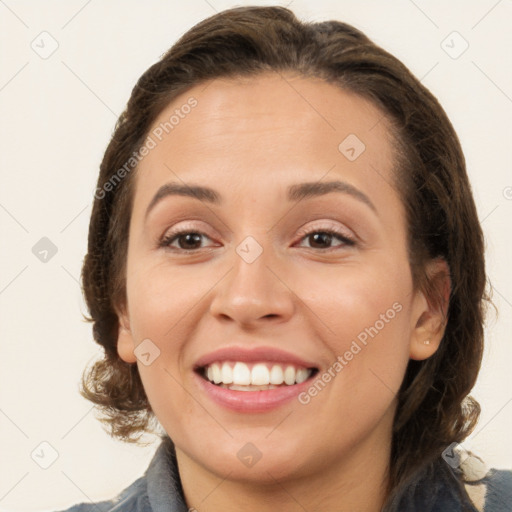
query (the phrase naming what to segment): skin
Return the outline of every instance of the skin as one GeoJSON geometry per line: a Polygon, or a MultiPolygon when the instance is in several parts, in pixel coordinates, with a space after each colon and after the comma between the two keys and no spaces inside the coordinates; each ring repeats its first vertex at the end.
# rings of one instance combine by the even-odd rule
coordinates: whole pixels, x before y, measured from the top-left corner
{"type": "MultiPolygon", "coordinates": [[[[126,362],[137,363],[149,401],[160,423],[175,442],[180,473],[188,506],[204,511],[323,510],[378,512],[384,502],[395,400],[409,359],[426,359],[436,351],[443,333],[443,312],[433,309],[422,292],[414,289],[407,257],[405,211],[393,182],[393,144],[384,114],[365,99],[316,79],[268,73],[246,80],[217,80],[194,87],[174,100],[160,115],[153,127],[165,121],[192,96],[199,102],[141,162],[137,171],[127,259],[127,306],[120,308],[119,355],[126,362]],[[197,387],[192,369],[198,358],[219,348],[233,345],[277,347],[314,362],[322,375],[366,328],[372,326],[397,302],[402,310],[306,405],[293,401],[267,413],[247,414],[231,411],[213,402],[197,387]],[[291,202],[286,199],[286,188],[295,183],[337,180],[348,182],[368,196],[377,212],[350,194],[336,192],[291,202]],[[224,199],[218,206],[190,197],[169,196],[157,203],[145,220],[145,212],[157,190],[169,181],[213,187],[224,199]],[[188,254],[175,238],[170,249],[158,244],[173,227],[205,234],[188,254]],[[355,161],[349,161],[337,148],[348,134],[356,134],[367,148],[355,161]],[[252,263],[245,262],[234,249],[248,236],[255,238],[264,252],[252,263]],[[148,337],[161,353],[148,367],[136,359],[133,349],[148,337]],[[245,467],[236,454],[249,441],[263,454],[253,467],[245,467]],[[352,247],[335,238],[317,244],[310,234],[335,229],[357,241],[352,247]]],[[[446,267],[443,262],[432,261],[427,270],[437,275],[446,267]]]]}

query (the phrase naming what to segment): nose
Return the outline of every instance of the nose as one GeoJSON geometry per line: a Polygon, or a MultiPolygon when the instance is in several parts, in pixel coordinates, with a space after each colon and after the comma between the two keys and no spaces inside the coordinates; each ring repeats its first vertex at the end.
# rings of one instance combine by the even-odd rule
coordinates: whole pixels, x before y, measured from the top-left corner
{"type": "Polygon", "coordinates": [[[222,321],[232,321],[245,328],[253,328],[270,323],[283,323],[291,318],[295,308],[294,293],[290,288],[281,266],[276,264],[276,260],[269,257],[269,250],[264,250],[256,260],[248,262],[235,251],[232,260],[233,264],[231,269],[215,288],[215,293],[210,306],[211,314],[222,321]]]}

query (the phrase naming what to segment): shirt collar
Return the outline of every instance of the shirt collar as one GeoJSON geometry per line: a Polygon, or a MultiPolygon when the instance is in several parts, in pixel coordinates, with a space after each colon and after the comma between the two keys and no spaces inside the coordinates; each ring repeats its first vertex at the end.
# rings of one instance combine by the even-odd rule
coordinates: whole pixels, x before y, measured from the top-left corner
{"type": "Polygon", "coordinates": [[[146,472],[148,498],[153,512],[187,512],[187,507],[185,503],[184,497],[178,470],[174,445],[169,437],[165,435],[153,458],[146,472]]]}

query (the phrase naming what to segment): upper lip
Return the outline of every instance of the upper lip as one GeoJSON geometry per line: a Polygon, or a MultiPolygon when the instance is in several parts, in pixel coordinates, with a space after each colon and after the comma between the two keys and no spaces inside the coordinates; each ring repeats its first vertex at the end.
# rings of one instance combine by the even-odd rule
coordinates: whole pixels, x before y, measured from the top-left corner
{"type": "Polygon", "coordinates": [[[195,365],[196,369],[204,367],[215,362],[222,361],[259,362],[268,362],[287,363],[298,367],[309,368],[317,368],[317,364],[299,357],[297,355],[275,348],[262,346],[250,349],[243,347],[232,346],[234,347],[225,347],[209,353],[199,358],[195,365]]]}

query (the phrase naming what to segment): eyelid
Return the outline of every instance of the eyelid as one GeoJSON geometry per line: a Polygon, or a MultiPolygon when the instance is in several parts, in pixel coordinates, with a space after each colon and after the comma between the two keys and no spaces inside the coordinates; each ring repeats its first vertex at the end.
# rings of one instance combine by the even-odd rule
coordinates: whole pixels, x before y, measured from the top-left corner
{"type": "Polygon", "coordinates": [[[166,236],[185,231],[197,232],[211,237],[209,233],[211,230],[207,228],[199,227],[197,223],[203,224],[207,224],[197,220],[191,221],[182,221],[177,223],[165,231],[163,236],[166,236]]]}
{"type": "Polygon", "coordinates": [[[307,227],[302,226],[299,230],[298,233],[299,240],[312,232],[331,231],[354,242],[355,243],[359,238],[350,230],[346,229],[342,229],[338,224],[328,220],[318,220],[306,225],[307,227]],[[324,223],[320,225],[314,223],[324,223]]]}
{"type": "MultiPolygon", "coordinates": [[[[189,221],[182,221],[168,229],[157,239],[157,247],[171,247],[167,242],[172,239],[182,234],[191,232],[199,234],[213,241],[214,237],[209,231],[210,230],[197,227],[196,220],[194,224],[189,221]]],[[[186,252],[186,249],[176,249],[182,252],[186,252]]],[[[191,250],[191,251],[195,252],[198,250],[191,250]]]]}

